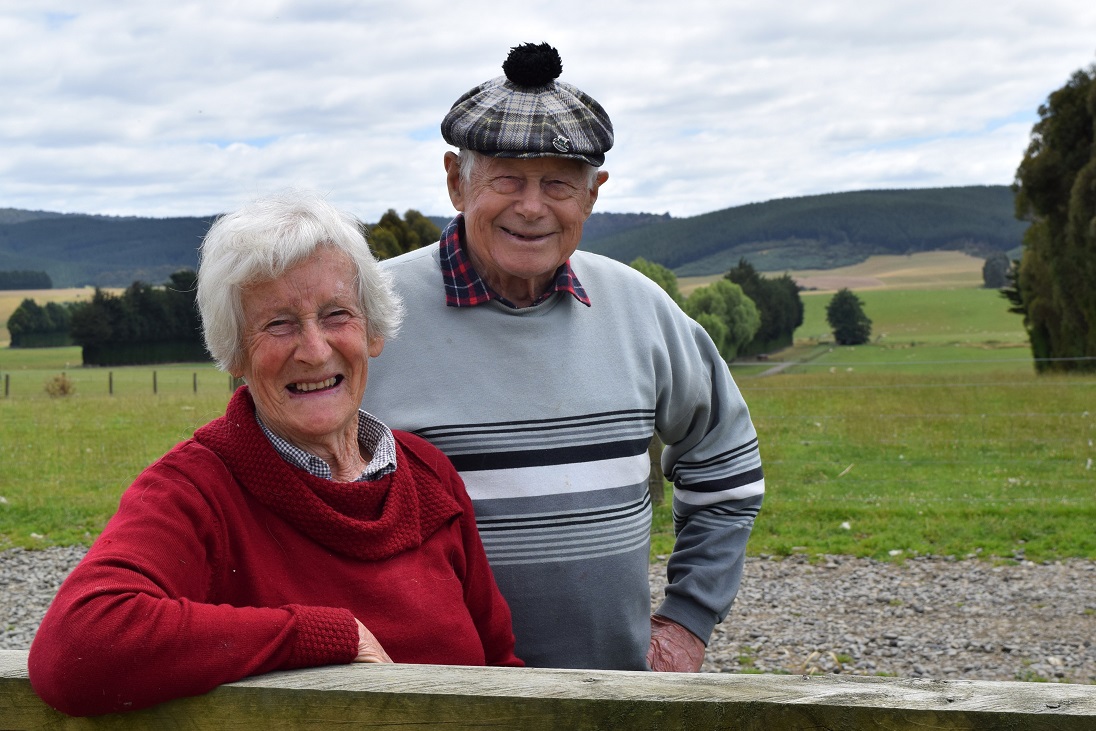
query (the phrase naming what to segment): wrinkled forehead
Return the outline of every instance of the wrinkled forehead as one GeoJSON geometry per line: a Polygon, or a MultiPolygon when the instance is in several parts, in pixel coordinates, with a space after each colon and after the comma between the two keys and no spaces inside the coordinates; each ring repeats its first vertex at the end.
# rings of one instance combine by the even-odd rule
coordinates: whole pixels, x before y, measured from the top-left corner
{"type": "Polygon", "coordinates": [[[589,177],[588,173],[592,168],[583,162],[568,158],[552,156],[520,157],[482,156],[476,170],[489,177],[501,175],[515,175],[530,179],[549,177],[582,180],[589,177]]]}
{"type": "Polygon", "coordinates": [[[354,262],[348,254],[331,246],[321,244],[313,252],[280,268],[273,275],[262,273],[239,286],[240,299],[252,305],[261,305],[267,308],[278,308],[299,305],[306,298],[330,301],[356,299],[359,294],[359,274],[354,262]]]}

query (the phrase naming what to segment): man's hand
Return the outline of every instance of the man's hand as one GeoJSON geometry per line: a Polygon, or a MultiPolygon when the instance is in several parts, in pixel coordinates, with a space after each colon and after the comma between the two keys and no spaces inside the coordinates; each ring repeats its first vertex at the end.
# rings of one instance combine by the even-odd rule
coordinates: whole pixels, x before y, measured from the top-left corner
{"type": "Polygon", "coordinates": [[[699,638],[681,625],[655,614],[651,618],[651,642],[646,661],[652,670],[662,672],[698,672],[704,659],[705,645],[699,638]]]}
{"type": "Polygon", "coordinates": [[[359,639],[358,650],[358,655],[355,657],[354,662],[376,663],[391,663],[393,662],[375,637],[360,621],[356,619],[359,639]]]}

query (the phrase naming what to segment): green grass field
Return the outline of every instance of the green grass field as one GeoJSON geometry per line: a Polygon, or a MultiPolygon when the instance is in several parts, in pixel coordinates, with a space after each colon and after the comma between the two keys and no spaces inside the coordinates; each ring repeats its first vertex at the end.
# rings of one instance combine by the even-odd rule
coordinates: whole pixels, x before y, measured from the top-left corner
{"type": "Polygon", "coordinates": [[[48,398],[44,387],[46,382],[63,373],[74,385],[76,395],[81,398],[90,398],[98,396],[151,396],[155,394],[211,393],[229,394],[230,377],[209,363],[185,363],[129,367],[82,367],[79,346],[61,348],[31,349],[0,349],[0,394],[19,399],[39,399],[48,398]]]}
{"type": "MultiPolygon", "coordinates": [[[[1028,349],[1021,316],[1007,313],[1008,302],[996,291],[982,288],[951,288],[934,290],[900,289],[874,289],[854,291],[863,303],[864,311],[872,321],[872,342],[881,346],[903,348],[913,345],[973,345],[980,348],[996,346],[1018,346],[1028,349]]],[[[803,292],[804,321],[794,334],[797,340],[832,340],[824,311],[833,293],[803,292]]]]}
{"type": "Polygon", "coordinates": [[[0,490],[0,549],[13,546],[34,547],[92,542],[117,506],[120,495],[137,474],[176,443],[189,437],[197,427],[222,414],[230,394],[226,387],[214,394],[183,393],[174,395],[85,396],[79,393],[67,398],[11,398],[0,400],[0,420],[3,424],[3,438],[0,442],[0,464],[4,464],[0,490]]]}
{"type": "Polygon", "coordinates": [[[825,308],[832,294],[804,293],[804,324],[796,331],[796,340],[800,347],[785,357],[802,363],[790,369],[789,373],[850,370],[857,372],[914,374],[930,369],[941,369],[958,376],[968,373],[994,372],[1021,375],[1033,372],[1032,358],[1020,316],[1008,313],[1006,301],[995,291],[979,288],[932,290],[875,289],[857,293],[864,304],[864,310],[872,321],[872,342],[861,346],[835,348],[825,320],[825,308]]]}
{"type": "MultiPolygon", "coordinates": [[[[824,320],[826,293],[805,293],[806,318],[795,347],[768,360],[733,364],[733,372],[748,402],[759,433],[768,489],[750,544],[751,554],[843,554],[897,560],[920,554],[1042,560],[1072,557],[1096,558],[1096,447],[1096,377],[1036,377],[1018,316],[1008,314],[997,293],[977,288],[912,286],[909,273],[901,285],[857,292],[874,323],[872,344],[842,349],[826,343],[824,320]],[[776,375],[761,375],[783,365],[788,367],[776,375]]],[[[15,351],[0,348],[0,377],[9,376],[10,393],[0,404],[0,548],[91,542],[116,507],[120,494],[141,469],[223,410],[229,396],[228,377],[206,364],[111,369],[82,369],[77,348],[15,351]],[[48,398],[44,382],[62,371],[76,383],[75,396],[48,398]],[[152,371],[157,372],[157,394],[152,393],[152,371]],[[116,395],[106,393],[111,372],[116,395]]],[[[673,539],[668,505],[656,510],[653,553],[669,553],[673,539]]]]}
{"type": "Polygon", "coordinates": [[[961,372],[935,365],[912,373],[844,371],[741,380],[741,386],[758,429],[767,480],[766,503],[751,539],[751,550],[762,554],[829,553],[885,558],[924,555],[1024,557],[1035,560],[1075,557],[1096,558],[1096,469],[1096,378],[1036,377],[1029,372],[961,372]]]}

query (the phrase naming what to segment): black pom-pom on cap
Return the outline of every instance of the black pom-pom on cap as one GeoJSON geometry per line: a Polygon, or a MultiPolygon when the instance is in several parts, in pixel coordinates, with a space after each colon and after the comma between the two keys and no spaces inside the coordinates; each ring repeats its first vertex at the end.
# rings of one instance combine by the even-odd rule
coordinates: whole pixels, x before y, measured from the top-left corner
{"type": "Polygon", "coordinates": [[[597,101],[573,85],[558,79],[562,72],[562,62],[556,49],[546,43],[536,44],[527,43],[512,48],[503,66],[505,74],[479,84],[457,99],[441,122],[442,137],[449,144],[461,150],[472,150],[488,156],[521,159],[551,156],[580,160],[594,167],[602,167],[606,153],[613,145],[613,128],[608,115],[597,101]]]}
{"type": "Polygon", "coordinates": [[[536,44],[524,43],[511,49],[502,67],[507,78],[513,83],[527,87],[538,87],[548,85],[562,74],[562,62],[557,50],[547,43],[536,44]]]}

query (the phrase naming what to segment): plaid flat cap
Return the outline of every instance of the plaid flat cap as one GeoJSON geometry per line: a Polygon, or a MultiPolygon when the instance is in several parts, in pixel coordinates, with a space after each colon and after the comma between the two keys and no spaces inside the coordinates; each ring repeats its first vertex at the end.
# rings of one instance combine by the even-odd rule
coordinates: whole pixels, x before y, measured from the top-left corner
{"type": "Polygon", "coordinates": [[[578,159],[596,167],[603,165],[606,153],[613,145],[613,129],[608,115],[597,101],[572,85],[556,80],[563,69],[557,50],[545,43],[539,45],[525,44],[512,48],[503,67],[505,75],[480,84],[463,95],[455,102],[441,123],[442,137],[451,145],[495,157],[524,158],[551,156],[578,159]]]}

